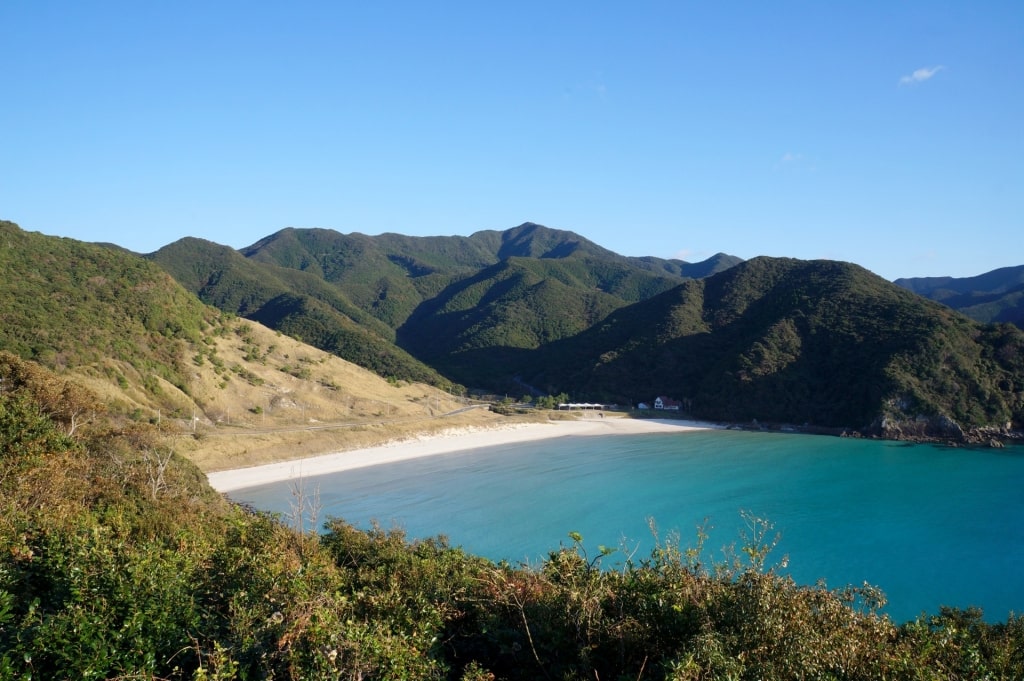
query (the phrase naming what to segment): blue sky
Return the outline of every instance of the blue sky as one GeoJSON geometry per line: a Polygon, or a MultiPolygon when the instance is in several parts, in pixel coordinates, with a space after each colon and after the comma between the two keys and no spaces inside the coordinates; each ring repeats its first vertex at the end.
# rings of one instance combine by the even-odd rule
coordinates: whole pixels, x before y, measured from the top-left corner
{"type": "Polygon", "coordinates": [[[576,232],[618,253],[701,260],[717,252],[847,260],[885,276],[968,276],[1024,262],[1024,2],[520,2],[516,3],[192,2],[6,0],[0,6],[0,216],[30,230],[149,252],[188,235],[240,248],[285,227],[323,227],[345,232],[462,235],[531,221],[576,232]]]}

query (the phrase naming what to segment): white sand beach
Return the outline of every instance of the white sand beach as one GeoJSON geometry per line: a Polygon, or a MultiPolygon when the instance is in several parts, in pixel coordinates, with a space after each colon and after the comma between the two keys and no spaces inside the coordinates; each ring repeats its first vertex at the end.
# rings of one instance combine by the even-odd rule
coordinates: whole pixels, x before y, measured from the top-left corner
{"type": "Polygon", "coordinates": [[[306,458],[237,469],[208,473],[208,479],[212,487],[222,493],[269,483],[336,472],[421,457],[500,445],[569,436],[596,436],[666,432],[717,428],[713,424],[676,420],[637,419],[589,416],[583,419],[514,425],[506,428],[457,429],[418,438],[398,441],[371,448],[342,451],[306,458]]]}

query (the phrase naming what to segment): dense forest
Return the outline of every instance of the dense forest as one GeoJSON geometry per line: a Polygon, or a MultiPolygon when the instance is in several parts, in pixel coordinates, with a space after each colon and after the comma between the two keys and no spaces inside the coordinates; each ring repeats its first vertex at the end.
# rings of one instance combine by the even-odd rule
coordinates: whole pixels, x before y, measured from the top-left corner
{"type": "Polygon", "coordinates": [[[920,281],[898,286],[850,263],[763,257],[744,262],[724,254],[697,264],[618,256],[574,234],[529,224],[504,232],[482,232],[465,238],[344,235],[328,230],[283,230],[240,252],[199,239],[184,239],[143,258],[120,249],[45,237],[3,222],[5,324],[0,330],[1,347],[49,365],[91,366],[94,372],[131,383],[149,382],[150,393],[161,381],[186,394],[188,367],[174,353],[182,342],[197,342],[213,311],[187,292],[228,314],[243,316],[391,379],[423,383],[460,393],[465,389],[535,398],[553,395],[631,406],[662,394],[683,402],[690,417],[734,423],[780,424],[889,438],[988,441],[1019,429],[1024,421],[1024,332],[1008,323],[984,324],[910,291],[911,285],[931,291],[976,287],[1013,291],[1020,273],[1014,269],[972,282],[920,281]]]}
{"type": "Polygon", "coordinates": [[[1024,423],[1024,332],[1010,324],[982,325],[942,305],[923,299],[851,263],[758,257],[707,279],[687,282],[670,291],[612,313],[589,330],[519,357],[515,365],[532,384],[568,386],[607,401],[635,401],[659,393],[686,400],[691,412],[698,417],[736,422],[758,420],[822,426],[890,437],[936,436],[960,440],[967,429],[1002,431],[1024,423]]]}
{"type": "Polygon", "coordinates": [[[701,263],[622,257],[573,234],[528,223],[504,232],[482,232],[464,238],[345,235],[327,230],[284,230],[238,252],[189,239],[150,256],[208,303],[262,322],[369,368],[419,380],[435,380],[425,370],[413,371],[415,361],[455,383],[497,394],[567,395],[576,400],[634,405],[664,394],[682,402],[691,417],[735,423],[788,424],[795,427],[893,438],[989,441],[1024,424],[1024,332],[1008,324],[986,324],[911,292],[916,289],[941,299],[941,291],[958,290],[977,304],[982,288],[1006,303],[1019,293],[1019,267],[969,281],[905,280],[896,285],[850,263],[760,257],[746,262],[721,254],[701,263]],[[365,337],[341,329],[341,319],[379,338],[380,355],[367,357],[365,337]],[[401,352],[410,362],[393,361],[401,352]]]}
{"type": "Polygon", "coordinates": [[[97,398],[37,364],[1,353],[0,438],[0,678],[9,679],[500,679],[1024,679],[1024,619],[989,625],[976,610],[945,610],[897,624],[877,612],[885,597],[870,585],[836,588],[798,586],[775,569],[771,552],[775,539],[770,523],[752,516],[734,554],[710,563],[703,548],[710,539],[700,529],[690,545],[675,536],[659,536],[649,555],[624,557],[615,569],[604,569],[617,557],[612,549],[590,546],[576,533],[537,566],[497,564],[472,556],[438,538],[409,541],[397,530],[358,531],[340,519],[328,519],[320,535],[303,531],[318,511],[297,489],[291,515],[276,518],[230,505],[208,487],[200,470],[176,453],[166,428],[99,415],[80,425],[73,415],[96,407],[97,398]]]}
{"type": "Polygon", "coordinates": [[[961,278],[946,277],[905,278],[895,280],[896,284],[951,307],[980,322],[1007,322],[1024,329],[1024,265],[1001,268],[977,276],[961,278]]]}
{"type": "Polygon", "coordinates": [[[701,263],[619,256],[573,233],[528,223],[503,232],[485,231],[466,237],[409,237],[390,233],[373,237],[321,229],[285,229],[237,252],[199,239],[184,239],[147,256],[208,304],[279,329],[369,369],[404,379],[444,384],[445,379],[495,392],[505,388],[510,376],[500,370],[500,355],[506,348],[529,349],[582,331],[616,308],[634,303],[666,290],[691,277],[705,277],[741,261],[721,253],[701,263]],[[456,353],[470,348],[493,349],[495,359],[466,365],[456,353]]]}

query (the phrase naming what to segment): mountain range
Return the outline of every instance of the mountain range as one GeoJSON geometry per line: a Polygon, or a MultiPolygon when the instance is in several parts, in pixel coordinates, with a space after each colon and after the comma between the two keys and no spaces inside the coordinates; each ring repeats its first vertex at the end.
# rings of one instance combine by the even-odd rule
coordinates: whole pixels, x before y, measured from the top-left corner
{"type": "Polygon", "coordinates": [[[514,386],[501,358],[506,350],[532,349],[586,330],[614,310],[663,292],[690,278],[707,276],[741,262],[737,257],[719,254],[700,263],[620,256],[573,233],[527,223],[504,232],[482,231],[467,237],[409,237],[390,233],[374,237],[316,229],[285,229],[239,251],[195,239],[183,239],[148,256],[207,304],[256,320],[387,376],[444,383],[436,372],[465,385],[501,392],[514,386]]]}
{"type": "Polygon", "coordinates": [[[895,280],[896,284],[953,308],[980,322],[1008,322],[1024,329],[1024,265],[997,269],[974,277],[958,278],[949,277],[903,278],[895,280]]]}
{"type": "Polygon", "coordinates": [[[9,261],[20,265],[3,271],[32,283],[34,295],[9,282],[0,348],[57,365],[111,354],[160,353],[160,345],[148,337],[186,335],[203,324],[204,304],[260,323],[392,379],[420,382],[458,391],[463,387],[524,396],[563,394],[573,399],[634,404],[663,395],[682,401],[689,416],[719,421],[788,423],[894,437],[964,438],[972,428],[994,433],[1024,424],[1024,332],[1008,323],[982,323],[952,309],[956,304],[976,316],[983,305],[1020,297],[1010,272],[967,280],[885,280],[852,263],[760,257],[747,261],[721,253],[700,263],[620,256],[576,234],[528,223],[506,231],[482,231],[467,237],[366,236],[319,229],[284,229],[239,251],[197,238],[183,239],[146,256],[23,232],[12,223],[3,223],[9,261]],[[97,337],[104,302],[114,315],[135,314],[147,342],[134,344],[120,335],[97,337]],[[62,318],[81,332],[49,328],[47,320],[62,318]],[[165,303],[131,301],[158,291],[165,303]]]}

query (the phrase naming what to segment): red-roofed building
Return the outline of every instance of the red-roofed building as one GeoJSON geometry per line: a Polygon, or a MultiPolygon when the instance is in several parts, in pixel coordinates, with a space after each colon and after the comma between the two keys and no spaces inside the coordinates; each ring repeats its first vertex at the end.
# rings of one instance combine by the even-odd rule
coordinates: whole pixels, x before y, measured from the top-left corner
{"type": "Polygon", "coordinates": [[[680,402],[664,396],[658,396],[654,402],[654,409],[659,410],[663,410],[680,411],[682,406],[680,402]]]}

